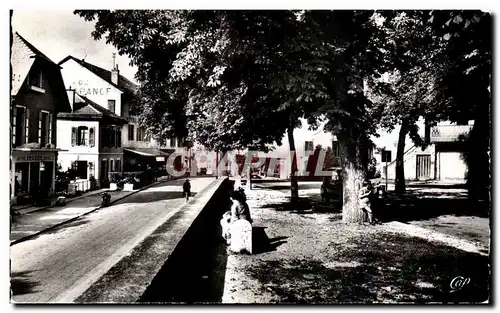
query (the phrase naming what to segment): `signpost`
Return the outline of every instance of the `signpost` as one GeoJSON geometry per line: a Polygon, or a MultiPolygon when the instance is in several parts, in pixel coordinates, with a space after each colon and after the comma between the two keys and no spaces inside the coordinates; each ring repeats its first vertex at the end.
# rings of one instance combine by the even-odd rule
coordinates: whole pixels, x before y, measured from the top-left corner
{"type": "Polygon", "coordinates": [[[388,162],[391,162],[391,152],[393,152],[389,150],[385,150],[385,147],[383,151],[382,149],[382,159],[381,161],[386,163],[385,169],[386,185],[386,192],[388,188],[388,162]]]}

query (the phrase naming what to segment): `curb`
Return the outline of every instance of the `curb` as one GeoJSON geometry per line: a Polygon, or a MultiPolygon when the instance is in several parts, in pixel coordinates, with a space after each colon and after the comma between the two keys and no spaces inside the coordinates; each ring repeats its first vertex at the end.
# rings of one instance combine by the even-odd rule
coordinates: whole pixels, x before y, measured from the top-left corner
{"type": "MultiPolygon", "coordinates": [[[[56,206],[55,203],[48,206],[43,207],[39,207],[27,206],[27,207],[16,210],[20,215],[26,214],[34,212],[51,208],[56,206]],[[28,209],[31,208],[33,209],[28,209]]],[[[102,193],[110,190],[108,189],[101,190],[103,191],[92,193],[88,193],[81,196],[68,199],[66,202],[67,203],[87,197],[102,193]]]]}
{"type": "MultiPolygon", "coordinates": [[[[10,242],[10,246],[26,241],[38,236],[43,233],[54,229],[60,226],[74,221],[82,217],[92,213],[104,207],[100,205],[99,206],[89,211],[69,219],[48,227],[37,232],[15,240],[10,242]]],[[[114,200],[109,203],[108,207],[121,200],[132,195],[137,193],[141,191],[157,185],[163,183],[183,178],[183,176],[178,177],[163,181],[157,182],[133,191],[130,193],[114,200]]]]}

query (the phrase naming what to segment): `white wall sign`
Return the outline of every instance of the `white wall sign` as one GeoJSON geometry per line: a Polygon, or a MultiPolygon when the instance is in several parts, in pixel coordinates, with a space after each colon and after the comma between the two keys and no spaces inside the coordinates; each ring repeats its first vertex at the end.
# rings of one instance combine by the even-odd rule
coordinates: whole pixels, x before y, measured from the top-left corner
{"type": "Polygon", "coordinates": [[[97,88],[89,86],[88,81],[89,80],[78,80],[73,83],[73,86],[75,86],[76,91],[81,95],[85,96],[90,95],[107,95],[110,93],[111,89],[110,87],[104,88],[97,88]]]}

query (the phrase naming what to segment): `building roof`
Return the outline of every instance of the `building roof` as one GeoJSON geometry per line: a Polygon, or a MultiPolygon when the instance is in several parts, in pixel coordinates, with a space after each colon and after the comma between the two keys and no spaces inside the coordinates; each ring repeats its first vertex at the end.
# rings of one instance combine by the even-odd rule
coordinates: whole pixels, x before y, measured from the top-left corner
{"type": "Polygon", "coordinates": [[[51,60],[44,54],[16,32],[12,35],[11,52],[11,96],[17,96],[27,78],[27,77],[35,62],[41,62],[43,70],[49,72],[49,82],[54,98],[57,112],[69,112],[71,109],[67,95],[65,91],[64,83],[62,77],[59,66],[51,60]]]}
{"type": "Polygon", "coordinates": [[[111,71],[104,69],[100,67],[87,62],[83,60],[80,60],[70,55],[59,62],[58,64],[61,65],[71,59],[73,60],[93,73],[113,86],[121,91],[132,95],[136,93],[138,86],[123,76],[119,74],[118,85],[114,84],[111,80],[111,71]]]}
{"type": "Polygon", "coordinates": [[[104,108],[86,97],[78,94],[76,94],[74,107],[76,107],[79,103],[78,109],[77,109],[70,113],[59,113],[56,118],[65,119],[76,119],[80,120],[85,119],[102,119],[104,118],[109,119],[116,123],[124,124],[128,123],[128,121],[109,110],[104,108]]]}
{"type": "Polygon", "coordinates": [[[12,84],[11,95],[17,95],[34,63],[36,58],[39,58],[44,60],[55,66],[59,67],[44,54],[25,39],[17,32],[13,35],[13,39],[11,51],[12,79],[12,84]]]}

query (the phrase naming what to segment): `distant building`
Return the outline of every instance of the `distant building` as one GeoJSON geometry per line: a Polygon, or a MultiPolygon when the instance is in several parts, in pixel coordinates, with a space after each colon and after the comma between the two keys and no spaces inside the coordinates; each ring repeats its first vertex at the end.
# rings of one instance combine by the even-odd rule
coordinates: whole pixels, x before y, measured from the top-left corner
{"type": "Polygon", "coordinates": [[[71,110],[66,93],[59,66],[52,61],[16,32],[13,37],[11,58],[12,72],[12,81],[10,114],[11,154],[10,170],[11,188],[10,193],[13,203],[20,203],[28,200],[38,191],[45,192],[49,195],[53,194],[55,189],[55,174],[59,149],[57,149],[57,132],[56,115],[61,112],[67,112],[71,110]]]}
{"type": "MultiPolygon", "coordinates": [[[[442,122],[433,127],[426,127],[424,121],[420,120],[418,123],[420,136],[428,141],[428,146],[424,149],[415,146],[411,139],[407,137],[405,144],[404,163],[405,179],[410,180],[419,180],[464,181],[467,177],[467,166],[464,158],[465,148],[463,140],[469,133],[473,124],[473,120],[459,125],[449,122],[442,122]]],[[[398,137],[400,126],[398,126],[391,132],[382,132],[380,137],[375,139],[378,150],[375,154],[381,175],[390,179],[395,179],[395,172],[398,137]],[[381,148],[391,152],[391,159],[387,164],[387,169],[385,162],[381,162],[381,148]]]]}
{"type": "Polygon", "coordinates": [[[128,124],[127,120],[104,108],[87,98],[78,94],[73,90],[69,90],[68,94],[72,108],[72,112],[65,112],[57,114],[58,135],[58,147],[66,151],[60,152],[59,164],[63,170],[72,169],[78,181],[82,182],[81,187],[83,192],[92,186],[83,182],[90,181],[92,177],[96,179],[98,187],[107,181],[109,172],[122,172],[123,149],[121,135],[123,125],[128,124]]]}
{"type": "MultiPolygon", "coordinates": [[[[118,170],[123,171],[141,171],[147,168],[160,169],[166,169],[168,156],[172,153],[180,154],[175,163],[178,170],[182,169],[187,162],[185,160],[187,152],[183,145],[183,141],[176,138],[153,138],[149,133],[146,125],[140,125],[132,105],[138,86],[120,74],[118,67],[115,63],[110,71],[71,56],[67,56],[59,63],[62,67],[62,74],[66,86],[80,96],[105,109],[128,122],[121,126],[121,145],[120,149],[107,154],[115,153],[105,158],[101,157],[100,165],[101,173],[109,172],[118,170]],[[121,164],[118,168],[116,164],[121,164]]],[[[68,152],[74,155],[74,149],[70,148],[68,152]]]]}

